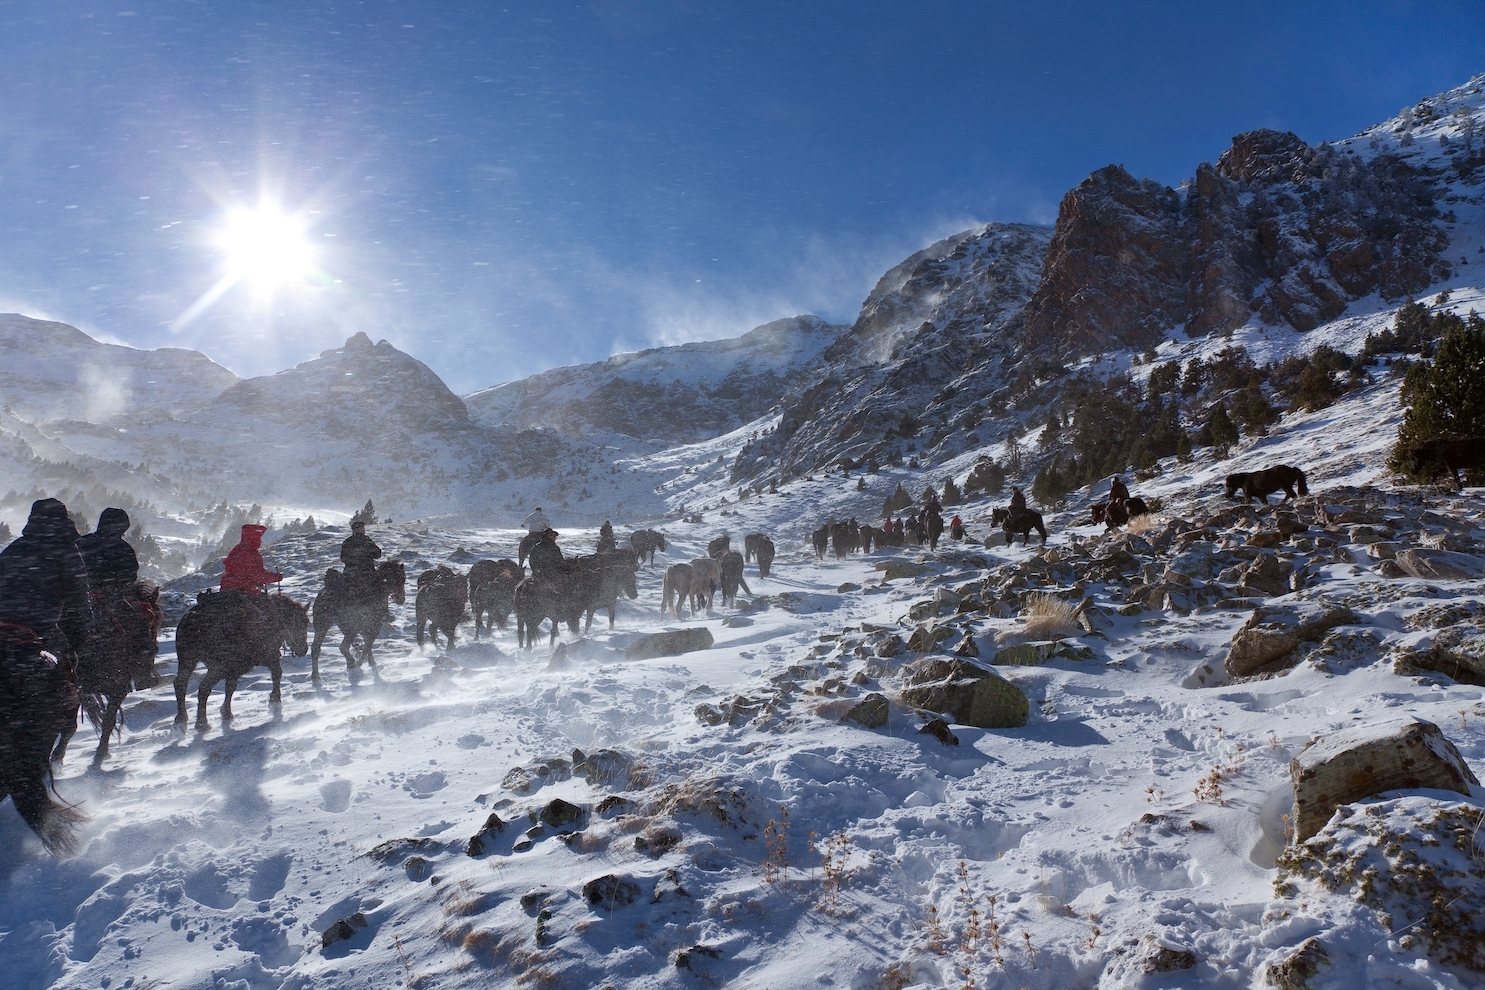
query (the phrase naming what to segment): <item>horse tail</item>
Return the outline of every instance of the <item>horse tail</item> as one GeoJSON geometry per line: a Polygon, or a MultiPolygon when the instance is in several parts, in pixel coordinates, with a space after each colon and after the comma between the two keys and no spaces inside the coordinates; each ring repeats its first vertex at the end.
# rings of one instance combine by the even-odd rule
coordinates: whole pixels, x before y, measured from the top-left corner
{"type": "Polygon", "coordinates": [[[1304,472],[1300,470],[1296,469],[1296,473],[1297,489],[1300,496],[1307,496],[1309,493],[1304,472]]]}
{"type": "MultiPolygon", "coordinates": [[[[96,729],[102,726],[106,710],[107,700],[103,694],[91,692],[79,692],[79,703],[90,724],[96,729]]],[[[120,724],[119,728],[120,734],[122,729],[120,724]]]]}
{"type": "Polygon", "coordinates": [[[675,589],[670,571],[668,568],[663,578],[662,595],[662,615],[666,614],[670,609],[671,604],[675,589]]]}

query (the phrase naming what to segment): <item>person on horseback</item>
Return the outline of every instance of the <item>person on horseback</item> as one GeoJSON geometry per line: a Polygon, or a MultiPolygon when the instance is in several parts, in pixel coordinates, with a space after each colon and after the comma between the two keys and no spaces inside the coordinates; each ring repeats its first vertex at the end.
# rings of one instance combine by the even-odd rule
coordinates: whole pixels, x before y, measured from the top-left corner
{"type": "Polygon", "coordinates": [[[1016,517],[1027,510],[1027,505],[1025,496],[1021,489],[1013,486],[1009,509],[1012,518],[1016,517]]]}
{"type": "MultiPolygon", "coordinates": [[[[76,547],[83,560],[88,576],[90,596],[95,613],[103,624],[102,634],[111,642],[122,641],[131,652],[153,654],[153,622],[147,606],[140,602],[136,589],[139,567],[136,552],[124,538],[130,526],[130,520],[124,509],[111,507],[102,510],[96,531],[77,540],[76,547]]],[[[150,670],[139,673],[140,686],[154,686],[150,681],[158,682],[151,663],[150,670]]]]}
{"type": "Polygon", "coordinates": [[[282,581],[283,573],[267,571],[260,550],[262,538],[266,531],[266,526],[245,523],[240,530],[240,541],[229,553],[224,561],[224,570],[220,585],[221,591],[238,591],[253,595],[263,594],[268,584],[282,581]]]}
{"type": "Polygon", "coordinates": [[[928,515],[941,515],[942,507],[936,494],[931,492],[925,505],[922,519],[926,522],[928,515]]]}
{"type": "Polygon", "coordinates": [[[892,517],[888,516],[882,526],[883,532],[890,534],[894,532],[894,523],[892,517]]]}
{"type": "Polygon", "coordinates": [[[543,511],[542,507],[538,506],[523,519],[522,524],[527,530],[527,536],[523,537],[518,548],[518,562],[524,565],[528,556],[534,548],[542,541],[544,532],[551,529],[550,521],[543,511]]]}
{"type": "Polygon", "coordinates": [[[533,577],[545,577],[555,575],[565,570],[566,560],[556,542],[559,533],[547,527],[541,534],[538,542],[529,552],[533,577]]]}
{"type": "Polygon", "coordinates": [[[952,518],[949,525],[951,536],[957,540],[963,540],[965,537],[965,530],[960,516],[956,513],[952,518]]]}
{"type": "Polygon", "coordinates": [[[617,543],[610,520],[605,520],[600,528],[599,537],[597,545],[597,552],[601,554],[613,551],[617,549],[617,543]]]}
{"type": "Polygon", "coordinates": [[[60,657],[81,648],[94,623],[87,568],[77,548],[78,533],[62,502],[48,498],[35,501],[22,535],[0,552],[0,645],[4,645],[7,663],[11,657],[11,644],[27,644],[34,652],[44,643],[46,649],[60,657]]]}
{"type": "Polygon", "coordinates": [[[1110,504],[1116,503],[1121,504],[1128,501],[1130,497],[1130,492],[1120,477],[1116,475],[1112,478],[1109,499],[1110,504]]]}
{"type": "Polygon", "coordinates": [[[352,535],[343,542],[339,557],[345,566],[345,576],[350,593],[354,600],[372,600],[383,599],[380,579],[377,574],[375,561],[383,556],[383,551],[365,532],[365,522],[361,519],[354,519],[351,524],[352,535]]]}

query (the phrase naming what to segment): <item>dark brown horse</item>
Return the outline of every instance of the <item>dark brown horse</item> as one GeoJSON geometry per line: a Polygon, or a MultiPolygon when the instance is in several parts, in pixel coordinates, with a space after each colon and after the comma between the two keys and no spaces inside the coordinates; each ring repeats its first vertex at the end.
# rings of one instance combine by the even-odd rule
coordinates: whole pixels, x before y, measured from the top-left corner
{"type": "Polygon", "coordinates": [[[730,606],[734,603],[739,586],[751,596],[753,594],[743,577],[744,563],[743,556],[735,551],[728,551],[720,557],[721,590],[724,605],[730,606]]]}
{"type": "Polygon", "coordinates": [[[1124,525],[1135,516],[1147,514],[1149,510],[1147,503],[1140,496],[1133,496],[1126,500],[1115,500],[1090,506],[1091,524],[1105,524],[1108,531],[1112,531],[1124,525]]]}
{"type": "Polygon", "coordinates": [[[1226,497],[1235,499],[1240,489],[1244,494],[1244,501],[1257,500],[1266,504],[1267,496],[1282,490],[1286,493],[1280,502],[1294,499],[1296,486],[1300,497],[1309,494],[1304,474],[1299,469],[1285,465],[1278,465],[1261,471],[1229,474],[1225,479],[1226,497]]]}
{"type": "Polygon", "coordinates": [[[648,565],[652,566],[654,562],[654,555],[656,551],[665,552],[667,548],[665,537],[660,531],[647,529],[636,531],[629,536],[630,545],[640,560],[645,560],[648,565]]]}
{"type": "Polygon", "coordinates": [[[757,560],[760,576],[767,579],[775,553],[775,546],[770,537],[760,533],[746,535],[744,543],[745,548],[744,555],[745,563],[753,559],[757,560]]]}
{"type": "MultiPolygon", "coordinates": [[[[100,609],[101,628],[91,636],[78,656],[77,675],[81,706],[100,733],[100,741],[93,758],[95,767],[108,757],[111,737],[119,725],[118,716],[131,687],[148,688],[160,683],[153,664],[158,651],[157,636],[163,615],[158,602],[160,589],[151,582],[139,581],[133,585],[129,594],[100,609]]],[[[76,728],[75,720],[61,735],[52,756],[53,761],[61,762],[76,728]]]]}
{"type": "Polygon", "coordinates": [[[375,667],[373,644],[389,616],[387,602],[389,598],[399,604],[405,603],[406,566],[400,561],[383,561],[375,570],[374,580],[357,580],[361,575],[348,576],[336,569],[326,570],[324,589],[316,596],[312,608],[314,634],[311,649],[313,683],[320,684],[319,658],[322,644],[332,627],[338,626],[343,636],[340,648],[349,670],[358,668],[363,661],[375,667]],[[359,636],[364,648],[360,661],[353,656],[352,647],[359,636]]]}
{"type": "Polygon", "coordinates": [[[205,663],[206,671],[199,684],[196,729],[203,732],[210,728],[206,713],[210,690],[220,679],[227,681],[221,713],[224,720],[232,719],[231,701],[240,677],[256,666],[268,666],[273,677],[269,705],[281,704],[281,649],[286,646],[297,657],[308,653],[309,614],[305,607],[283,595],[257,595],[228,591],[203,594],[179,622],[176,637],[178,668],[174,683],[177,705],[177,724],[184,725],[188,719],[185,699],[190,679],[198,664],[205,663]]]}
{"type": "Polygon", "coordinates": [[[1453,478],[1456,488],[1462,487],[1460,471],[1485,469],[1485,437],[1464,439],[1440,439],[1417,445],[1406,452],[1410,469],[1414,475],[1422,475],[1427,471],[1433,474],[1447,470],[1453,478]]]}
{"type": "Polygon", "coordinates": [[[1023,542],[1029,542],[1029,533],[1033,529],[1039,532],[1042,544],[1046,543],[1048,534],[1041,513],[1034,510],[1026,509],[1013,516],[1008,508],[995,508],[992,513],[992,522],[1002,528],[1008,545],[1012,543],[1014,534],[1018,533],[1023,536],[1023,542]]]}
{"type": "Polygon", "coordinates": [[[824,559],[826,553],[829,548],[831,533],[831,525],[827,524],[812,532],[813,549],[818,559],[824,559]]]}
{"type": "Polygon", "coordinates": [[[707,545],[707,557],[716,558],[730,550],[730,535],[725,534],[710,541],[707,545]]]}
{"type": "Polygon", "coordinates": [[[76,728],[78,705],[76,674],[70,663],[43,652],[43,644],[29,628],[0,623],[0,754],[0,802],[9,795],[17,811],[53,855],[64,856],[76,851],[75,826],[86,819],[78,810],[52,799],[52,770],[48,759],[59,733],[76,728]]]}
{"type": "Polygon", "coordinates": [[[936,551],[938,542],[944,532],[944,521],[939,513],[925,513],[925,518],[920,525],[920,540],[926,539],[930,546],[931,550],[936,551]]]}
{"type": "Polygon", "coordinates": [[[468,598],[467,577],[441,564],[419,576],[415,607],[416,637],[419,646],[423,646],[426,627],[434,647],[438,648],[438,632],[444,632],[448,649],[454,649],[457,626],[464,617],[468,598]]]}
{"type": "Polygon", "coordinates": [[[476,625],[475,634],[477,641],[483,631],[490,631],[497,626],[503,631],[514,605],[514,589],[524,576],[524,568],[514,560],[503,558],[499,560],[481,560],[472,565],[468,577],[470,603],[476,625]],[[486,615],[493,619],[493,623],[484,623],[486,615]]]}
{"type": "Polygon", "coordinates": [[[610,630],[615,626],[617,599],[621,593],[631,600],[637,599],[636,573],[638,565],[637,554],[628,550],[615,550],[578,558],[575,562],[579,576],[575,589],[580,608],[587,615],[583,633],[590,632],[594,614],[601,609],[608,612],[610,630]]]}

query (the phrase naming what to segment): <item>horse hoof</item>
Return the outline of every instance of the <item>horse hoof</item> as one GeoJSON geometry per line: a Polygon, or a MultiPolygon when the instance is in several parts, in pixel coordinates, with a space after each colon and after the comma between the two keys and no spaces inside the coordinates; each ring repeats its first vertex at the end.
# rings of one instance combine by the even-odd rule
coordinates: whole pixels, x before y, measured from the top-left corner
{"type": "Polygon", "coordinates": [[[195,726],[195,731],[199,733],[204,733],[210,730],[211,727],[209,722],[203,721],[198,721],[195,726]]]}

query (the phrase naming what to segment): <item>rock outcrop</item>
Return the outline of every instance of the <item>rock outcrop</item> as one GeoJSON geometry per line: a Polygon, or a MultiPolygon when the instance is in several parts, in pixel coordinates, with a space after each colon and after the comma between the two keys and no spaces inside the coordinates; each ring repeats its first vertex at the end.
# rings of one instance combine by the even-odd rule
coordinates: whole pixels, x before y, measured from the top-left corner
{"type": "Polygon", "coordinates": [[[1478,785],[1478,779],[1437,725],[1420,719],[1398,718],[1330,735],[1312,745],[1290,763],[1295,809],[1294,838],[1299,843],[1318,833],[1337,807],[1390,790],[1428,788],[1470,793],[1470,785],[1478,785]]]}
{"type": "Polygon", "coordinates": [[[914,664],[907,672],[901,698],[904,703],[928,712],[950,714],[956,723],[983,728],[1013,728],[1025,725],[1029,714],[1028,698],[1017,686],[990,671],[961,659],[930,658],[914,664]]]}

